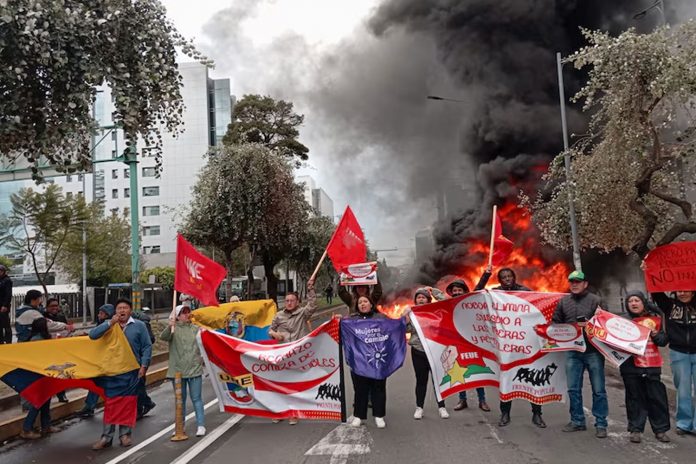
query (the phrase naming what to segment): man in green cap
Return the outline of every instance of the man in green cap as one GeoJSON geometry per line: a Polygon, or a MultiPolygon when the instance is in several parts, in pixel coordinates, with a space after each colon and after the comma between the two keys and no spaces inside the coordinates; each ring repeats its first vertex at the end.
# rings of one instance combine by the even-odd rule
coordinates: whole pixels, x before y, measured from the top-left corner
{"type": "MultiPolygon", "coordinates": [[[[582,396],[582,384],[584,371],[588,370],[592,391],[592,413],[595,418],[596,438],[607,438],[608,399],[605,387],[604,356],[588,341],[583,331],[585,337],[586,351],[582,352],[568,351],[566,359],[566,371],[570,408],[570,422],[562,428],[563,432],[573,432],[586,430],[582,396]]],[[[570,294],[561,299],[556,308],[552,319],[553,323],[576,323],[583,328],[601,305],[600,297],[587,291],[588,284],[584,272],[576,270],[570,273],[568,278],[570,289],[570,294]]]]}

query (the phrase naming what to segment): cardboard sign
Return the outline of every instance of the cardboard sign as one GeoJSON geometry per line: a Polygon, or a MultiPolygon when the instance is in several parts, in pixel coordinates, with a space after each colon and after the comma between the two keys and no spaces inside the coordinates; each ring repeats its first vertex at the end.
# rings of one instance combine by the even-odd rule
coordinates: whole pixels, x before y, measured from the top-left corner
{"type": "Polygon", "coordinates": [[[595,339],[612,347],[631,354],[643,355],[650,337],[650,329],[642,325],[600,309],[598,309],[586,327],[587,334],[595,339]]]}
{"type": "Polygon", "coordinates": [[[549,325],[540,325],[534,328],[542,343],[541,350],[543,352],[568,351],[584,352],[586,349],[585,341],[580,327],[576,324],[551,324],[549,325]]]}
{"type": "Polygon", "coordinates": [[[378,283],[377,274],[377,262],[369,262],[365,263],[352,264],[344,268],[339,277],[340,279],[340,285],[345,286],[370,285],[374,285],[378,283]]]}
{"type": "Polygon", "coordinates": [[[688,291],[696,290],[696,241],[687,241],[660,246],[652,250],[645,258],[645,277],[646,287],[649,292],[688,291]]]}
{"type": "MultiPolygon", "coordinates": [[[[621,350],[614,348],[592,336],[588,335],[588,340],[605,358],[609,363],[618,368],[622,364],[631,357],[631,354],[621,350]]],[[[592,324],[588,322],[586,330],[588,332],[592,331],[592,324]]]]}
{"type": "MultiPolygon", "coordinates": [[[[634,364],[638,367],[644,368],[655,367],[661,367],[663,363],[663,360],[656,344],[655,344],[650,337],[645,352],[642,356],[634,355],[634,364]]],[[[648,317],[643,317],[632,319],[635,323],[642,325],[652,330],[660,331],[661,325],[661,318],[657,316],[652,316],[648,317]]]]}

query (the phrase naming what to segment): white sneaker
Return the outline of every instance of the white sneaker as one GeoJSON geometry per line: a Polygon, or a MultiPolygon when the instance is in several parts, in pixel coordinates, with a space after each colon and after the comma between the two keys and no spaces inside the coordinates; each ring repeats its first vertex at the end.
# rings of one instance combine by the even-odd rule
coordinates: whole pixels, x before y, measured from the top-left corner
{"type": "Polygon", "coordinates": [[[197,427],[196,436],[199,437],[204,436],[206,433],[206,428],[203,426],[199,426],[197,427]]]}
{"type": "Polygon", "coordinates": [[[360,427],[361,425],[361,419],[357,417],[353,417],[351,421],[349,423],[350,426],[355,427],[360,427]]]}
{"type": "Polygon", "coordinates": [[[443,419],[448,419],[450,416],[448,412],[445,407],[441,407],[440,409],[439,407],[439,414],[442,420],[443,419]]]}
{"type": "Polygon", "coordinates": [[[417,407],[413,415],[414,419],[418,420],[422,419],[423,415],[423,408],[417,407]]]}
{"type": "Polygon", "coordinates": [[[375,423],[378,429],[379,428],[384,428],[386,427],[386,423],[383,417],[375,417],[375,423]]]}

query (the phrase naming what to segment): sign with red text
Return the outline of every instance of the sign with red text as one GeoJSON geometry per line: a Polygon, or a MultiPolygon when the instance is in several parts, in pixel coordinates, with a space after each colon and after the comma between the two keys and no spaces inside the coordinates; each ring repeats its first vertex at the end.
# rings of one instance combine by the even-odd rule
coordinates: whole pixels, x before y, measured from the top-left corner
{"type": "Polygon", "coordinates": [[[509,292],[494,290],[483,290],[452,299],[412,308],[411,320],[419,335],[428,357],[439,400],[464,390],[486,386],[499,387],[501,400],[523,399],[538,404],[563,401],[567,393],[563,353],[542,351],[543,341],[535,331],[535,326],[548,324],[558,302],[564,295],[559,293],[509,292]]]}
{"type": "MultiPolygon", "coordinates": [[[[648,340],[645,352],[642,356],[634,355],[634,364],[638,367],[644,368],[655,367],[662,367],[663,361],[658,346],[653,341],[651,336],[648,340]]],[[[657,316],[647,316],[632,319],[635,323],[646,327],[652,331],[660,331],[662,323],[661,317],[657,316]]]]}
{"type": "Polygon", "coordinates": [[[690,291],[695,290],[696,274],[696,241],[685,241],[666,245],[658,247],[649,252],[645,259],[645,277],[646,287],[649,292],[690,291]]]}
{"type": "Polygon", "coordinates": [[[340,285],[345,286],[370,285],[376,285],[378,281],[377,276],[377,262],[369,262],[365,263],[352,264],[343,269],[339,276],[340,280],[340,285]]]}
{"type": "Polygon", "coordinates": [[[588,335],[588,340],[604,357],[609,363],[617,368],[633,355],[631,354],[619,349],[613,347],[592,336],[594,332],[594,327],[589,321],[586,326],[586,332],[588,335]]]}
{"type": "Polygon", "coordinates": [[[536,326],[535,330],[541,339],[542,347],[541,352],[572,351],[584,352],[586,349],[585,341],[580,327],[576,324],[557,323],[559,324],[553,324],[536,326]]]}
{"type": "Polygon", "coordinates": [[[335,318],[320,326],[307,336],[295,342],[280,344],[259,344],[211,331],[201,331],[198,336],[199,345],[222,411],[276,419],[296,418],[341,421],[341,393],[339,351],[339,322],[335,318]]]}
{"type": "Polygon", "coordinates": [[[611,347],[627,353],[638,355],[643,355],[650,337],[650,329],[645,326],[603,310],[599,308],[589,322],[586,328],[587,335],[611,347]]]}

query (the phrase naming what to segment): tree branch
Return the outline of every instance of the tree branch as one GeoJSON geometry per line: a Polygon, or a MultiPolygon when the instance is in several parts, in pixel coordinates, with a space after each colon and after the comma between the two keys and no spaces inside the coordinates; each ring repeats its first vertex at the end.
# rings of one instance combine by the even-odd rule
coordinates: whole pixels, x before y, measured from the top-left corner
{"type": "Polygon", "coordinates": [[[692,215],[692,208],[691,204],[687,201],[681,199],[661,192],[657,192],[651,189],[650,192],[653,195],[665,201],[673,204],[677,206],[681,209],[685,216],[687,220],[690,220],[692,215]]]}
{"type": "Polygon", "coordinates": [[[658,220],[657,215],[643,203],[640,195],[631,201],[629,205],[631,209],[639,214],[644,220],[644,229],[637,242],[633,245],[632,249],[642,258],[648,253],[649,249],[648,244],[656,228],[658,220]]]}
{"type": "Polygon", "coordinates": [[[672,226],[659,241],[656,245],[659,246],[671,243],[679,236],[684,233],[696,233],[696,222],[692,222],[682,223],[678,223],[672,226]]]}

